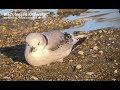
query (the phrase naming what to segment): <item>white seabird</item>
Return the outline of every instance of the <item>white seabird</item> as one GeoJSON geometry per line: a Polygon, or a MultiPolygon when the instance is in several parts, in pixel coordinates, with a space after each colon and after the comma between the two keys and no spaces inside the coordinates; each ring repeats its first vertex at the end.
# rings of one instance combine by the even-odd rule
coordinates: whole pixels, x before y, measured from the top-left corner
{"type": "Polygon", "coordinates": [[[41,33],[31,33],[27,35],[26,40],[25,57],[26,60],[30,65],[35,66],[48,65],[53,62],[63,62],[63,58],[64,58],[70,54],[71,50],[72,50],[74,45],[77,43],[79,38],[82,38],[88,36],[86,35],[83,36],[83,35],[75,37],[74,35],[62,32],[58,30],[52,30],[54,31],[50,31],[41,33]]]}

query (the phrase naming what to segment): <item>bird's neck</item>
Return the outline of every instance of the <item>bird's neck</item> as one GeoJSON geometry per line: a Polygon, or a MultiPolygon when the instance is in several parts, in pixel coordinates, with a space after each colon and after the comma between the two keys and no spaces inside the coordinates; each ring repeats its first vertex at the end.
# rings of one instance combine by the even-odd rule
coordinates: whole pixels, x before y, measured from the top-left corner
{"type": "Polygon", "coordinates": [[[45,55],[49,52],[44,48],[42,47],[38,47],[35,53],[34,51],[32,54],[34,57],[40,57],[45,55]]]}

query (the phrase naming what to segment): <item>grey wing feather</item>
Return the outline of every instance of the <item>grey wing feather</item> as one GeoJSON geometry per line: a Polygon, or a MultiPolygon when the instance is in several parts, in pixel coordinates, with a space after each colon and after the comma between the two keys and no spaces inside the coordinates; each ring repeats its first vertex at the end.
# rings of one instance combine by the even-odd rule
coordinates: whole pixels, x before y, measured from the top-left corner
{"type": "Polygon", "coordinates": [[[46,36],[48,40],[48,46],[47,44],[46,48],[53,51],[57,50],[60,46],[64,46],[63,47],[67,45],[69,49],[69,44],[70,46],[72,42],[72,38],[71,35],[66,33],[62,33],[61,31],[53,30],[55,31],[46,32],[42,33],[45,35],[46,35],[46,36]]]}

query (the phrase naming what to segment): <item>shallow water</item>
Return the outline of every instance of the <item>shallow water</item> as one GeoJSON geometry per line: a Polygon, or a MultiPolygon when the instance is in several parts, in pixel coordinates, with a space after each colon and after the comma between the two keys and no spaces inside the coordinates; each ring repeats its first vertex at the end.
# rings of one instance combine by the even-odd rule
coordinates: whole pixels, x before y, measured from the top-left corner
{"type": "Polygon", "coordinates": [[[67,31],[68,32],[81,31],[87,31],[99,29],[109,27],[113,27],[117,28],[120,27],[120,21],[118,22],[98,22],[95,20],[91,20],[87,22],[86,22],[84,26],[77,28],[75,28],[65,29],[65,33],[67,31]]]}
{"type": "Polygon", "coordinates": [[[96,18],[98,14],[98,17],[109,18],[115,18],[119,17],[120,19],[120,13],[119,15],[118,9],[88,9],[87,11],[82,13],[79,15],[73,15],[75,16],[71,15],[69,16],[64,19],[73,20],[83,18],[91,17],[94,16],[95,17],[96,15],[96,18]],[[103,15],[102,16],[102,14],[103,14],[103,15]],[[100,15],[100,16],[99,17],[99,15],[100,15]]]}
{"type": "MultiPolygon", "coordinates": [[[[65,17],[62,19],[73,20],[88,18],[91,18],[91,20],[86,21],[84,25],[82,27],[80,26],[67,29],[63,30],[66,32],[82,31],[87,31],[99,29],[103,28],[112,27],[116,27],[116,28],[120,27],[120,12],[119,14],[118,9],[88,9],[87,11],[82,13],[79,15],[70,15],[67,17],[65,17]]],[[[48,11],[49,12],[53,12],[54,15],[57,15],[57,9],[30,9],[29,12],[36,12],[41,13],[39,12],[44,12],[48,11]]],[[[0,14],[2,14],[10,12],[16,9],[0,9],[0,14]]],[[[23,12],[27,11],[25,9],[24,8],[23,12]]]]}
{"type": "Polygon", "coordinates": [[[90,17],[93,19],[88,21],[87,21],[84,26],[78,28],[74,28],[66,29],[65,31],[69,32],[80,31],[87,31],[99,29],[103,28],[112,27],[119,28],[120,26],[120,12],[119,14],[118,9],[89,9],[89,10],[85,12],[80,14],[81,15],[76,15],[72,16],[71,14],[70,16],[63,18],[69,20],[74,20],[82,18],[86,18],[90,17]]]}

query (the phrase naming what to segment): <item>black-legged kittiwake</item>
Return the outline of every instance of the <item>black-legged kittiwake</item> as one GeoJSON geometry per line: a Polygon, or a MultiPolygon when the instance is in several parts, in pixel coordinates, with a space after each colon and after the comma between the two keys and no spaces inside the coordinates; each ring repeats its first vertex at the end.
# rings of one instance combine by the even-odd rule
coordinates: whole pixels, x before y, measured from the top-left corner
{"type": "Polygon", "coordinates": [[[82,38],[88,36],[86,35],[79,36],[75,37],[73,34],[65,33],[67,32],[62,32],[58,30],[54,30],[50,31],[41,33],[31,33],[27,35],[26,40],[25,57],[26,60],[30,65],[35,66],[48,65],[53,62],[63,62],[63,58],[64,58],[70,54],[71,50],[72,50],[74,45],[78,42],[78,38],[82,38]]]}

